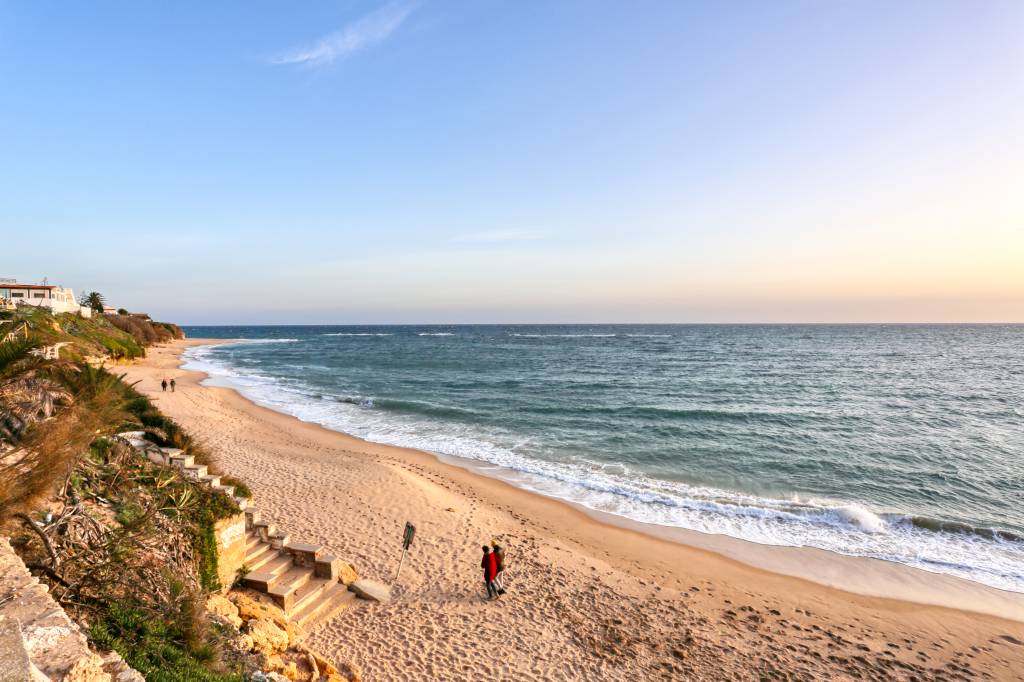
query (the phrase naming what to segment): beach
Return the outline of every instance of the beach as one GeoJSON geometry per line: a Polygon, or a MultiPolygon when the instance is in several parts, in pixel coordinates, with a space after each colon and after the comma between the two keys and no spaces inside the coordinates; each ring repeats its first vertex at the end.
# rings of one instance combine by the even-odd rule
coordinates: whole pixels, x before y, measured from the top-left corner
{"type": "Polygon", "coordinates": [[[367,442],[258,406],[229,388],[200,386],[204,374],[179,369],[184,348],[223,341],[192,339],[152,348],[145,360],[116,368],[212,451],[219,469],[249,483],[262,514],[299,540],[321,544],[356,566],[361,575],[391,584],[401,552],[401,532],[407,520],[417,526],[416,538],[388,604],[360,603],[307,634],[310,644],[332,657],[357,663],[367,680],[446,679],[712,679],[733,678],[1018,679],[1024,667],[1024,601],[1020,595],[880,561],[845,557],[823,551],[773,547],[622,522],[607,515],[598,516],[414,450],[367,442]],[[479,570],[481,546],[495,539],[507,549],[507,594],[496,602],[484,602],[479,570]],[[160,392],[162,377],[176,378],[177,392],[160,392]]]}

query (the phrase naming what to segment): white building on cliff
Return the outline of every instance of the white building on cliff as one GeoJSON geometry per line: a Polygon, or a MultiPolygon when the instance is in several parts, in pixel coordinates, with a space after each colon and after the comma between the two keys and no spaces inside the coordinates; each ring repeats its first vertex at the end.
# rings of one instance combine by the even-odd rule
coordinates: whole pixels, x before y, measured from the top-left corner
{"type": "Polygon", "coordinates": [[[30,305],[49,308],[56,313],[78,313],[85,317],[91,317],[92,310],[86,306],[79,305],[72,289],[48,284],[22,284],[10,279],[0,279],[0,298],[5,306],[30,305]]]}

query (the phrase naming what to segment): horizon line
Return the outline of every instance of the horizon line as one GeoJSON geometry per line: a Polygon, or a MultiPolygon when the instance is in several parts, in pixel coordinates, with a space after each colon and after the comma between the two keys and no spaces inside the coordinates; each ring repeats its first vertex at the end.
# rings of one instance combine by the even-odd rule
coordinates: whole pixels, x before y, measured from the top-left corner
{"type": "Polygon", "coordinates": [[[181,326],[204,327],[229,327],[236,326],[259,327],[387,327],[420,326],[563,326],[569,325],[580,326],[880,326],[884,325],[891,326],[964,326],[968,325],[989,326],[1007,325],[1024,326],[1024,321],[928,321],[906,322],[879,321],[863,322],[761,322],[751,321],[749,322],[463,322],[353,323],[227,323],[210,324],[190,323],[175,323],[181,326]]]}

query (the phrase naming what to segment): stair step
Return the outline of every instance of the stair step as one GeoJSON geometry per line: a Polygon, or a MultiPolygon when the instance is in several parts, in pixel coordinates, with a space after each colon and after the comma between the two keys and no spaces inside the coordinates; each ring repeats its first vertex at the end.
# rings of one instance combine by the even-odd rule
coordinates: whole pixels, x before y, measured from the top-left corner
{"type": "Polygon", "coordinates": [[[186,468],[194,465],[194,456],[181,454],[179,450],[179,454],[169,455],[168,460],[171,466],[182,468],[186,468]]]}
{"type": "Polygon", "coordinates": [[[183,471],[185,475],[195,479],[201,479],[208,475],[208,469],[206,465],[191,465],[189,466],[184,466],[183,471]]]}
{"type": "Polygon", "coordinates": [[[252,527],[259,533],[260,537],[266,541],[273,535],[277,534],[276,525],[266,520],[261,520],[253,522],[252,527]]]}
{"type": "Polygon", "coordinates": [[[268,538],[272,546],[276,549],[284,549],[290,541],[290,536],[287,532],[281,531],[277,531],[272,533],[268,533],[268,538]]]}
{"type": "Polygon", "coordinates": [[[246,544],[246,552],[247,554],[257,549],[259,546],[264,544],[258,534],[251,530],[247,531],[245,536],[246,544]]]}
{"type": "Polygon", "coordinates": [[[314,576],[294,594],[289,612],[290,616],[294,620],[291,614],[294,614],[304,610],[309,605],[320,601],[322,596],[337,582],[329,579],[321,579],[314,576]]]}
{"type": "Polygon", "coordinates": [[[311,590],[315,591],[320,589],[324,586],[316,584],[324,581],[313,581],[313,572],[309,569],[295,566],[280,574],[272,583],[267,592],[287,613],[301,596],[311,590]]]}
{"type": "Polygon", "coordinates": [[[275,577],[288,570],[293,565],[290,555],[275,550],[271,548],[269,550],[254,560],[252,564],[248,566],[251,572],[267,573],[275,577]]]}
{"type": "Polygon", "coordinates": [[[297,601],[293,608],[291,619],[307,632],[314,626],[329,619],[342,610],[350,606],[357,598],[354,593],[348,591],[345,585],[341,583],[333,582],[321,592],[310,599],[297,601]]]}
{"type": "Polygon", "coordinates": [[[272,547],[265,543],[260,543],[251,549],[247,549],[244,560],[247,567],[250,571],[254,569],[266,561],[268,555],[272,555],[274,551],[272,547]]]}
{"type": "Polygon", "coordinates": [[[249,500],[246,498],[232,495],[234,500],[241,511],[245,511],[249,505],[249,500]]]}
{"type": "Polygon", "coordinates": [[[244,576],[243,583],[249,587],[261,592],[268,593],[279,581],[283,575],[293,568],[289,558],[276,555],[266,562],[252,570],[244,576]]]}
{"type": "Polygon", "coordinates": [[[220,484],[220,477],[216,475],[204,475],[199,477],[200,481],[208,485],[213,488],[217,488],[220,484]]]}

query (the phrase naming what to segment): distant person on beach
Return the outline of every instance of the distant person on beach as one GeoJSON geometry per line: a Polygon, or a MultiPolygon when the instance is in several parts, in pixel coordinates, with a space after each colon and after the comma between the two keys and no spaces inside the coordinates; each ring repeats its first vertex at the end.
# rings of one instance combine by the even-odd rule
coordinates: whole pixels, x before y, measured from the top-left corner
{"type": "Polygon", "coordinates": [[[483,556],[481,564],[484,574],[484,580],[487,592],[487,599],[497,599],[499,595],[494,581],[497,574],[497,563],[496,556],[490,551],[490,547],[483,545],[483,556]]]}
{"type": "Polygon", "coordinates": [[[176,382],[174,378],[173,377],[170,381],[170,387],[172,392],[175,392],[176,382]]]}
{"type": "Polygon", "coordinates": [[[502,547],[498,545],[497,540],[492,540],[492,554],[495,558],[496,570],[495,584],[498,595],[505,595],[504,582],[504,551],[502,547]]]}
{"type": "Polygon", "coordinates": [[[166,392],[168,384],[168,383],[165,377],[161,382],[162,391],[166,392]]]}

